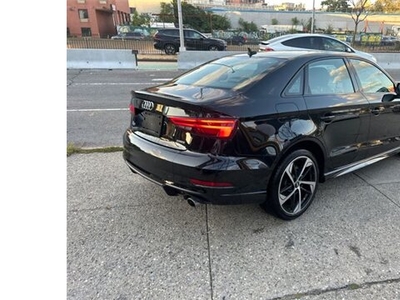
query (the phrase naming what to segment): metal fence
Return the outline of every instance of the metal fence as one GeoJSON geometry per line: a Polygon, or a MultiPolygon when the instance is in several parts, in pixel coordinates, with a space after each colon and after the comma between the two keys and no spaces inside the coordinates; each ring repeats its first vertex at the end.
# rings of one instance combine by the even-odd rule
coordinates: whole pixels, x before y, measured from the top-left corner
{"type": "MultiPolygon", "coordinates": [[[[143,40],[117,40],[93,38],[67,38],[67,48],[70,49],[128,49],[137,50],[139,54],[165,54],[163,51],[154,49],[153,40],[148,38],[143,40]]],[[[378,44],[361,45],[354,47],[359,50],[367,52],[400,52],[400,42],[398,42],[394,45],[390,46],[382,46],[378,44]]],[[[241,46],[237,45],[228,45],[227,50],[230,51],[246,51],[248,47],[254,50],[258,51],[258,43],[254,42],[255,43],[246,44],[241,46]]]]}
{"type": "MultiPolygon", "coordinates": [[[[135,40],[113,40],[109,39],[89,38],[67,38],[67,48],[70,49],[128,49],[137,50],[139,54],[164,54],[164,51],[154,49],[153,43],[153,39],[135,40]]],[[[228,45],[227,50],[230,51],[246,51],[249,46],[253,50],[258,50],[258,43],[254,43],[252,44],[246,44],[241,46],[237,45],[228,45]]]]}

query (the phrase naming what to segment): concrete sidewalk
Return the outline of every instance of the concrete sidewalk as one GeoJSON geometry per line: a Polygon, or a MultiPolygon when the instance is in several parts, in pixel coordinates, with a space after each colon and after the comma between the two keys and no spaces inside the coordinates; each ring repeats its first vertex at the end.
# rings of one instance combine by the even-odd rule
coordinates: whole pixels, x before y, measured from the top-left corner
{"type": "Polygon", "coordinates": [[[400,192],[400,156],[393,157],[361,170],[327,182],[321,185],[314,202],[308,211],[297,220],[285,222],[268,215],[257,205],[227,206],[201,206],[193,208],[180,198],[167,197],[161,188],[131,173],[123,161],[121,152],[72,155],[67,160],[67,197],[68,255],[67,259],[68,299],[285,299],[321,300],[326,299],[400,299],[400,192]]]}

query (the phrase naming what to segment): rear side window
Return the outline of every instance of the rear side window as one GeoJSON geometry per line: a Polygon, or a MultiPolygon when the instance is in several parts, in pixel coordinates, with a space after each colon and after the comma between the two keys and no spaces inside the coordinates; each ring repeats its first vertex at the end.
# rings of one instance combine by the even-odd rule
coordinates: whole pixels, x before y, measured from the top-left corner
{"type": "Polygon", "coordinates": [[[172,36],[179,36],[179,31],[177,30],[165,30],[160,32],[163,33],[161,34],[172,36]]]}
{"type": "Polygon", "coordinates": [[[299,48],[312,49],[322,50],[323,49],[322,40],[320,37],[300,37],[285,41],[281,43],[286,46],[299,48]]]}
{"type": "Polygon", "coordinates": [[[303,91],[303,86],[304,70],[301,70],[290,82],[288,86],[285,90],[284,94],[286,95],[284,96],[295,96],[302,95],[303,91]]]}
{"type": "Polygon", "coordinates": [[[311,49],[311,43],[310,38],[306,37],[302,38],[296,38],[282,42],[283,45],[293,47],[300,48],[304,48],[311,49]]]}
{"type": "Polygon", "coordinates": [[[351,59],[351,61],[356,71],[358,77],[360,81],[362,92],[367,93],[394,92],[395,88],[394,87],[394,83],[379,69],[373,65],[367,62],[361,60],[351,59]]]}

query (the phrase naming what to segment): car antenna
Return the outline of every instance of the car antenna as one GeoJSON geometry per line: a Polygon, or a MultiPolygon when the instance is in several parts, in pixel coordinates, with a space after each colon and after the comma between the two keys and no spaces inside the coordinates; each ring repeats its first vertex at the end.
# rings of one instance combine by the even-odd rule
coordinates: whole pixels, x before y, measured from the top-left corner
{"type": "Polygon", "coordinates": [[[252,51],[249,47],[248,49],[248,54],[250,58],[255,54],[258,52],[256,51],[252,51]]]}

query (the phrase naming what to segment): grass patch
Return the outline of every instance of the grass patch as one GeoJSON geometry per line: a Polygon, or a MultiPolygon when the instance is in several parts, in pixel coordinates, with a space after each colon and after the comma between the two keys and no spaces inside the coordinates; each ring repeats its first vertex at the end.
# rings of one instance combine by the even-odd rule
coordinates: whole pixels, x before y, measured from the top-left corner
{"type": "Polygon", "coordinates": [[[106,153],[119,152],[123,150],[123,147],[115,147],[117,146],[98,148],[86,148],[76,147],[76,146],[72,144],[68,144],[67,147],[67,157],[72,155],[73,154],[79,154],[98,153],[106,153]]]}

